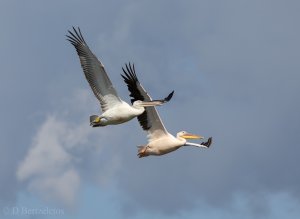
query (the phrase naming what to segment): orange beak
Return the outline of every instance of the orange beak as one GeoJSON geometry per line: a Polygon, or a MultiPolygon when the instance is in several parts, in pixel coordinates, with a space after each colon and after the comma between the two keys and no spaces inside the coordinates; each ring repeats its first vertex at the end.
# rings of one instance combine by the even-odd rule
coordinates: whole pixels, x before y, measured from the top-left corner
{"type": "Polygon", "coordinates": [[[184,134],[183,136],[180,136],[186,139],[202,139],[205,137],[198,135],[193,134],[188,133],[184,134]]]}

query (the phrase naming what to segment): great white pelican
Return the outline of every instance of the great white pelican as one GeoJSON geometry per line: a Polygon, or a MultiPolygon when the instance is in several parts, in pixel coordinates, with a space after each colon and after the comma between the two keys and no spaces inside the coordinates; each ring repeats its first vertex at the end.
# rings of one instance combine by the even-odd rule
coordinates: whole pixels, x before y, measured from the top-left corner
{"type": "MultiPolygon", "coordinates": [[[[199,144],[195,143],[187,142],[187,139],[203,139],[203,137],[198,135],[192,134],[185,131],[177,132],[176,138],[168,132],[163,123],[157,111],[154,106],[147,108],[142,114],[137,117],[139,122],[141,126],[148,134],[148,145],[138,146],[138,154],[139,158],[151,155],[163,155],[169,153],[178,149],[183,146],[193,146],[203,148],[209,148],[212,142],[212,137],[208,138],[208,140],[199,144]]],[[[130,92],[130,96],[132,97],[131,101],[135,101],[137,99],[145,101],[151,101],[151,98],[142,86],[139,81],[136,75],[134,66],[134,64],[132,68],[129,63],[129,68],[126,64],[126,69],[123,68],[124,75],[122,76],[130,92]]]]}

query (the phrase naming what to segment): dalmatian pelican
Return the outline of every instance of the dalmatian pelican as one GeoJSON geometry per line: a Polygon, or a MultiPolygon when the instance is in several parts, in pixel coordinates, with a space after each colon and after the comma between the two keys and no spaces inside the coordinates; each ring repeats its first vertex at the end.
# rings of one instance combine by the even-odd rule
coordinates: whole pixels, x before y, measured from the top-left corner
{"type": "Polygon", "coordinates": [[[95,115],[90,116],[90,126],[95,127],[110,125],[114,125],[124,123],[138,116],[142,115],[147,107],[158,106],[163,104],[167,102],[172,98],[174,91],[169,94],[166,98],[158,100],[152,100],[146,101],[139,99],[137,99],[130,105],[121,99],[118,95],[110,80],[102,63],[92,52],[89,48],[82,35],[80,28],[79,27],[77,31],[73,26],[73,32],[69,30],[66,36],[68,41],[74,46],[76,50],[85,76],[95,96],[100,103],[102,111],[101,116],[95,115]]]}

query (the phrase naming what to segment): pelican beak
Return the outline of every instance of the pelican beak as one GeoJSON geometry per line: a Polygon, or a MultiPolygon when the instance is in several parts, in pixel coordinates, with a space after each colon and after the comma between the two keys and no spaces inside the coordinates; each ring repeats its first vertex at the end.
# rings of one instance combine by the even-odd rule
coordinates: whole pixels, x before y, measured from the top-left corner
{"type": "Polygon", "coordinates": [[[143,101],[141,104],[141,106],[146,107],[155,106],[159,106],[163,104],[161,101],[150,101],[146,102],[148,101],[143,101]]]}
{"type": "Polygon", "coordinates": [[[180,136],[186,139],[202,139],[205,137],[198,135],[193,134],[188,133],[184,134],[183,136],[180,136]]]}

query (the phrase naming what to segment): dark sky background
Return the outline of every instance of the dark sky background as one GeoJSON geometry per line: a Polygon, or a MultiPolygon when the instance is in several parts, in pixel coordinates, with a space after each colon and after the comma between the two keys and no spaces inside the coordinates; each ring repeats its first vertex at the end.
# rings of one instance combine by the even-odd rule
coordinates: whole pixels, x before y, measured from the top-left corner
{"type": "MultiPolygon", "coordinates": [[[[299,16],[300,5],[298,1],[265,0],[261,1],[234,0],[226,1],[57,1],[42,2],[34,0],[24,1],[0,1],[0,58],[1,62],[0,87],[1,107],[0,122],[0,201],[1,207],[10,209],[8,216],[12,217],[11,206],[30,205],[34,208],[49,206],[66,209],[61,218],[79,218],[83,215],[93,217],[99,216],[97,209],[102,208],[102,216],[149,218],[177,218],[181,216],[192,218],[251,218],[279,218],[283,215],[289,218],[299,218],[300,182],[299,161],[300,149],[298,141],[300,130],[300,71],[299,60],[300,42],[299,16]],[[183,148],[166,156],[138,159],[136,146],[147,143],[146,135],[135,120],[122,125],[93,129],[88,124],[89,115],[99,112],[98,104],[85,80],[74,48],[65,40],[67,32],[73,26],[79,26],[89,46],[104,64],[114,85],[122,99],[129,101],[127,89],[120,76],[122,66],[129,61],[134,62],[139,79],[153,98],[160,98],[175,89],[173,100],[158,109],[168,131],[173,134],[183,130],[209,137],[213,136],[214,141],[211,149],[183,148]]],[[[52,218],[48,215],[33,215],[33,218],[52,218]]],[[[20,215],[26,219],[30,215],[20,215]]]]}

